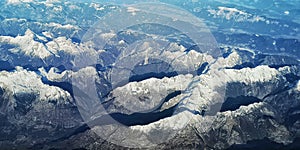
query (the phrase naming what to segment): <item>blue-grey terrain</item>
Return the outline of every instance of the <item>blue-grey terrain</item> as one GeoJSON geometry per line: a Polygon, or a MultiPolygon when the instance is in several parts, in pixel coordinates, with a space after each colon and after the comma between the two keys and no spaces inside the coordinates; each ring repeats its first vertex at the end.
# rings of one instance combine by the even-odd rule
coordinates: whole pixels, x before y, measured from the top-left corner
{"type": "Polygon", "coordinates": [[[254,1],[224,0],[159,0],[148,3],[132,1],[99,1],[19,0],[0,0],[0,149],[300,149],[300,143],[300,1],[296,0],[283,1],[279,0],[254,1]]]}

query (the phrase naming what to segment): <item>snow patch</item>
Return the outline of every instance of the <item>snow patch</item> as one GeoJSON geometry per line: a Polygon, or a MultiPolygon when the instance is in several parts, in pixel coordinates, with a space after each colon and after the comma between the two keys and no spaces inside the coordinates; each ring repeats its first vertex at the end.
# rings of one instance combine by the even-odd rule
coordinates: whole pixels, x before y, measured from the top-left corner
{"type": "Polygon", "coordinates": [[[39,68],[38,70],[40,71],[41,75],[47,78],[47,80],[54,82],[65,82],[70,80],[71,78],[71,76],[73,72],[70,70],[63,71],[62,73],[57,73],[58,68],[51,67],[53,68],[50,68],[49,72],[45,72],[47,71],[43,68],[39,68]]]}
{"type": "Polygon", "coordinates": [[[91,7],[98,11],[101,11],[105,9],[104,7],[99,4],[95,3],[91,3],[89,7],[91,7]]]}
{"type": "Polygon", "coordinates": [[[253,15],[237,9],[236,8],[232,8],[219,6],[217,10],[211,9],[208,10],[209,13],[215,17],[220,16],[218,17],[222,17],[228,20],[233,19],[237,22],[241,22],[245,21],[254,22],[265,21],[265,19],[259,16],[253,15]]]}
{"type": "Polygon", "coordinates": [[[77,29],[78,31],[79,27],[73,25],[67,24],[63,25],[58,23],[52,22],[50,23],[46,23],[45,25],[50,27],[54,27],[64,29],[77,29]]]}
{"type": "Polygon", "coordinates": [[[17,4],[26,3],[33,2],[33,0],[7,0],[7,4],[17,4]]]}

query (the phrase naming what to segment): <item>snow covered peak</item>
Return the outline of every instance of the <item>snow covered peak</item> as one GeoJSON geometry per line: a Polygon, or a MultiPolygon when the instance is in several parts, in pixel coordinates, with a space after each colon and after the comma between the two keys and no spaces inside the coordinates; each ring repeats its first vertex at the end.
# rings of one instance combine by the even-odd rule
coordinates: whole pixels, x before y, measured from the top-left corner
{"type": "Polygon", "coordinates": [[[296,89],[297,90],[300,92],[300,79],[297,84],[296,89]]]}
{"type": "Polygon", "coordinates": [[[72,56],[79,55],[83,53],[87,53],[91,54],[88,56],[95,56],[99,55],[96,53],[101,53],[101,51],[96,52],[93,48],[86,48],[88,47],[81,45],[76,44],[78,43],[73,43],[71,39],[65,37],[61,37],[53,38],[50,42],[46,39],[53,36],[49,33],[43,32],[44,35],[39,35],[35,33],[29,29],[27,29],[24,35],[19,35],[15,37],[7,36],[0,36],[0,44],[3,43],[11,45],[14,45],[15,47],[7,49],[4,49],[12,53],[20,56],[24,55],[31,58],[37,58],[45,61],[45,59],[50,58],[58,58],[62,56],[60,55],[68,56],[72,56]]]}
{"type": "Polygon", "coordinates": [[[29,29],[27,29],[25,33],[25,37],[26,36],[29,38],[34,38],[34,32],[29,29]]]}
{"type": "Polygon", "coordinates": [[[41,77],[34,72],[25,70],[21,67],[17,67],[15,72],[10,72],[4,71],[0,72],[0,87],[5,90],[8,94],[9,95],[14,95],[20,93],[32,93],[36,95],[39,100],[44,101],[52,100],[59,101],[61,100],[65,102],[68,100],[72,100],[72,99],[69,93],[57,87],[46,85],[42,82],[41,77]]]}
{"type": "Polygon", "coordinates": [[[233,52],[229,55],[229,56],[225,58],[221,57],[218,58],[217,61],[210,66],[211,69],[216,69],[229,67],[230,68],[234,66],[242,63],[242,59],[240,55],[235,51],[233,52]]]}
{"type": "Polygon", "coordinates": [[[19,46],[17,48],[9,49],[9,51],[16,54],[21,53],[23,53],[28,56],[38,57],[39,58],[44,59],[49,56],[52,55],[46,48],[43,44],[36,41],[34,39],[35,34],[29,29],[27,29],[24,35],[19,35],[16,37],[4,36],[0,36],[0,42],[6,43],[19,46]]]}
{"type": "Polygon", "coordinates": [[[259,66],[255,68],[244,68],[240,70],[230,69],[226,69],[225,71],[230,80],[234,82],[252,83],[257,82],[271,81],[278,77],[279,74],[280,76],[280,72],[273,68],[271,68],[268,66],[259,66]]]}

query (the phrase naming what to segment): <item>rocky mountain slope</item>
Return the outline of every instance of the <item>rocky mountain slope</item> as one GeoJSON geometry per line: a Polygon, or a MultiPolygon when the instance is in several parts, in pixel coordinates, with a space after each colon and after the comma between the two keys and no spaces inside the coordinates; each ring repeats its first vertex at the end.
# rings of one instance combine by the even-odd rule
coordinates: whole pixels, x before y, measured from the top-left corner
{"type": "MultiPolygon", "coordinates": [[[[229,33],[216,29],[214,22],[219,18],[229,20],[238,17],[238,22],[261,22],[265,25],[268,21],[271,27],[275,26],[276,19],[268,16],[260,17],[240,10],[214,6],[204,7],[205,11],[193,11],[194,15],[206,16],[206,22],[211,28],[216,41],[212,41],[216,49],[211,53],[195,45],[194,41],[180,31],[158,24],[143,24],[130,27],[124,31],[103,33],[97,28],[93,28],[93,24],[100,18],[111,11],[119,10],[119,6],[86,2],[32,1],[10,1],[0,2],[0,89],[0,149],[168,149],[252,149],[267,145],[273,149],[284,149],[299,148],[300,126],[300,82],[299,41],[296,34],[290,34],[288,39],[278,35],[263,34],[259,35],[252,34],[252,27],[246,32],[240,30],[229,33]],[[99,46],[103,39],[107,40],[103,47],[99,46]],[[93,35],[94,40],[88,41],[89,35],[93,35]]],[[[294,22],[288,22],[286,31],[291,33],[298,24],[294,22]]],[[[133,17],[138,10],[130,7],[126,9],[133,17]]],[[[205,34],[208,40],[211,34],[205,34]]]]}

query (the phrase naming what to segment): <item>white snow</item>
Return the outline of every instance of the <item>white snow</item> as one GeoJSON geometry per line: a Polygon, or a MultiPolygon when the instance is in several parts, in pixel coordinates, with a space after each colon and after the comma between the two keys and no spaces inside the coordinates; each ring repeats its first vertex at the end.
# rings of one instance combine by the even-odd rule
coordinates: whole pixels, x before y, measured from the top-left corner
{"type": "Polygon", "coordinates": [[[55,39],[54,40],[47,43],[46,44],[47,47],[49,51],[50,51],[57,57],[61,57],[58,54],[59,51],[62,51],[67,54],[73,54],[73,55],[79,52],[78,50],[78,46],[72,43],[73,42],[69,39],[66,39],[66,37],[59,37],[55,39]]]}
{"type": "Polygon", "coordinates": [[[236,82],[242,82],[248,84],[250,84],[256,82],[261,82],[270,81],[275,79],[279,77],[277,76],[280,75],[280,72],[273,68],[271,68],[267,66],[259,66],[255,68],[244,68],[240,70],[230,69],[226,69],[225,72],[231,81],[236,82]]]}
{"type": "Polygon", "coordinates": [[[70,70],[63,71],[63,72],[59,74],[60,73],[56,73],[57,68],[52,67],[49,71],[50,72],[46,72],[46,71],[44,68],[40,68],[38,69],[40,72],[42,76],[46,77],[49,81],[60,82],[65,82],[70,80],[73,72],[70,70]]]}
{"type": "Polygon", "coordinates": [[[131,15],[136,15],[137,12],[142,11],[140,9],[130,6],[131,7],[127,7],[127,12],[133,14],[131,15]]]}
{"type": "MultiPolygon", "coordinates": [[[[194,83],[188,85],[188,87],[181,95],[174,98],[174,99],[179,98],[182,103],[178,106],[178,110],[186,108],[190,110],[195,110],[200,111],[207,108],[212,105],[224,101],[225,94],[226,90],[226,84],[229,82],[234,82],[245,83],[245,87],[252,87],[254,83],[258,82],[263,84],[278,80],[279,73],[276,69],[270,68],[267,66],[260,66],[255,68],[246,68],[239,70],[230,69],[226,70],[216,70],[210,71],[206,74],[194,77],[193,78],[194,83]]],[[[132,129],[139,130],[143,131],[147,133],[158,128],[167,130],[171,128],[175,130],[174,123],[175,121],[183,117],[179,113],[171,117],[163,119],[145,126],[135,126],[131,127],[132,129]]],[[[237,110],[235,115],[240,115],[249,113],[257,108],[262,106],[262,103],[255,103],[248,106],[243,106],[237,110]]],[[[192,113],[188,113],[188,115],[182,118],[188,119],[194,117],[192,113]]],[[[182,83],[187,81],[177,81],[175,87],[182,84],[182,83]]],[[[300,83],[298,84],[299,88],[300,88],[300,83]]],[[[166,85],[167,87],[173,85],[166,85]]],[[[234,53],[233,56],[237,56],[234,53]]],[[[136,87],[141,87],[140,85],[136,87]]],[[[225,114],[228,112],[224,112],[225,114]]],[[[175,101],[178,102],[178,100],[175,101]]]]}
{"type": "Polygon", "coordinates": [[[105,8],[99,4],[97,3],[91,3],[89,7],[93,7],[95,10],[100,11],[104,10],[105,8]]]}
{"type": "Polygon", "coordinates": [[[211,10],[211,9],[207,11],[210,13],[217,16],[223,16],[227,19],[229,20],[230,19],[237,15],[243,16],[247,16],[250,14],[246,14],[248,13],[242,11],[235,8],[232,8],[219,6],[218,9],[219,10],[211,10]]]}
{"type": "Polygon", "coordinates": [[[116,36],[117,34],[114,32],[112,31],[108,33],[103,33],[99,35],[103,38],[101,39],[110,39],[116,36]]]}
{"type": "Polygon", "coordinates": [[[56,38],[49,42],[47,41],[48,40],[44,37],[53,38],[53,35],[49,32],[43,32],[43,36],[39,36],[34,33],[29,29],[28,28],[24,35],[19,35],[16,37],[4,36],[0,36],[0,43],[6,43],[18,46],[15,48],[9,49],[10,52],[20,55],[21,54],[35,58],[40,58],[43,60],[51,56],[60,57],[58,52],[62,52],[67,55],[77,55],[83,52],[88,53],[92,56],[96,56],[97,54],[95,53],[100,53],[103,51],[95,51],[94,49],[85,47],[72,42],[71,39],[67,39],[66,37],[60,37],[56,38]],[[35,37],[48,43],[45,44],[44,44],[34,40],[35,37]]]}
{"type": "Polygon", "coordinates": [[[57,12],[62,12],[63,11],[63,7],[61,6],[56,6],[52,9],[57,12]]]}
{"type": "Polygon", "coordinates": [[[7,4],[15,4],[26,3],[33,2],[33,0],[7,0],[7,4]]]}
{"type": "MultiPolygon", "coordinates": [[[[43,4],[48,7],[54,7],[54,2],[55,3],[58,3],[62,1],[59,0],[48,0],[44,1],[40,1],[36,2],[39,3],[43,4]]],[[[56,8],[54,8],[54,9],[55,9],[56,8]]]]}
{"type": "Polygon", "coordinates": [[[212,64],[210,68],[215,69],[227,67],[232,67],[238,64],[241,64],[242,63],[242,59],[239,54],[235,51],[233,52],[226,58],[221,57],[217,59],[216,63],[212,64]]]}
{"type": "Polygon", "coordinates": [[[47,26],[52,27],[63,29],[74,29],[78,30],[79,28],[79,27],[69,24],[67,24],[63,25],[58,23],[52,22],[44,24],[47,26]]]}
{"type": "Polygon", "coordinates": [[[53,38],[53,34],[49,32],[45,31],[41,33],[43,34],[43,35],[48,38],[53,38]]]}
{"type": "Polygon", "coordinates": [[[160,120],[156,122],[150,123],[151,124],[140,126],[142,125],[131,126],[130,128],[134,130],[138,130],[143,132],[147,134],[151,134],[150,133],[158,130],[158,128],[161,132],[165,131],[169,131],[168,133],[171,133],[168,135],[164,135],[167,136],[171,136],[168,138],[170,138],[176,134],[178,132],[174,132],[175,131],[178,131],[184,128],[189,122],[192,118],[193,113],[192,115],[190,112],[185,111],[171,117],[165,118],[160,120]],[[173,131],[173,134],[172,132],[171,132],[170,131],[173,131]]]}
{"type": "Polygon", "coordinates": [[[4,21],[10,21],[23,22],[27,21],[27,19],[21,18],[5,18],[4,21]]]}
{"type": "Polygon", "coordinates": [[[300,80],[299,80],[296,87],[296,90],[300,92],[300,80]]]}
{"type": "Polygon", "coordinates": [[[66,101],[68,100],[72,100],[72,99],[69,93],[57,87],[46,85],[41,81],[41,77],[34,72],[25,70],[21,67],[16,67],[16,71],[12,72],[2,71],[0,73],[0,87],[4,89],[5,89],[5,91],[13,95],[13,94],[20,93],[35,93],[38,97],[37,96],[38,99],[43,101],[48,100],[62,100],[66,101]]]}
{"type": "Polygon", "coordinates": [[[204,63],[206,62],[210,63],[214,61],[214,59],[212,56],[205,54],[200,53],[194,50],[189,51],[188,53],[184,52],[185,48],[182,46],[176,46],[170,45],[170,47],[168,50],[163,52],[160,56],[161,58],[167,62],[170,62],[172,67],[177,71],[180,72],[184,70],[189,70],[190,72],[188,73],[192,73],[193,72],[204,63]]]}
{"type": "Polygon", "coordinates": [[[43,44],[38,42],[33,39],[35,35],[31,30],[27,29],[27,30],[23,36],[20,35],[14,38],[15,37],[5,36],[0,36],[0,42],[7,43],[19,46],[19,47],[12,49],[9,50],[13,53],[14,53],[18,54],[23,53],[28,56],[38,57],[44,59],[49,56],[52,55],[46,48],[43,44]]]}
{"type": "Polygon", "coordinates": [[[114,100],[117,104],[122,106],[128,110],[135,112],[153,109],[156,106],[169,94],[172,92],[177,91],[184,91],[187,87],[189,83],[190,83],[193,76],[189,74],[187,75],[179,75],[175,77],[168,78],[166,77],[162,79],[152,78],[148,79],[138,82],[131,82],[125,85],[126,86],[119,87],[113,90],[112,94],[115,98],[114,100]],[[138,99],[142,97],[147,97],[148,99],[144,101],[141,101],[138,99]],[[126,100],[123,98],[126,97],[126,100]]]}
{"type": "Polygon", "coordinates": [[[237,22],[241,22],[246,21],[253,22],[264,21],[266,20],[262,17],[251,14],[248,13],[241,10],[234,8],[219,6],[218,9],[209,9],[208,12],[215,17],[220,17],[224,18],[228,20],[233,19],[237,22]]]}
{"type": "Polygon", "coordinates": [[[286,15],[289,15],[290,12],[288,11],[284,11],[285,16],[286,15]]]}

